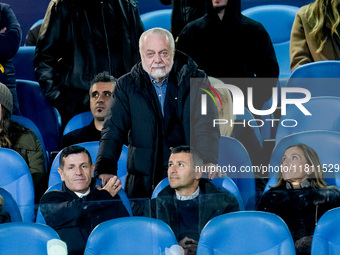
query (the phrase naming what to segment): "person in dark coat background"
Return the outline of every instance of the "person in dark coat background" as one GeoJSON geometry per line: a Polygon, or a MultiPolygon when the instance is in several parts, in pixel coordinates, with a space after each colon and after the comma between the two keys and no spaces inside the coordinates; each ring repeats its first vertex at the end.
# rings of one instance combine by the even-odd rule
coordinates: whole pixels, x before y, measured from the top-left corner
{"type": "MultiPolygon", "coordinates": [[[[129,198],[150,197],[154,188],[161,180],[167,176],[167,166],[171,147],[193,144],[199,152],[205,164],[218,164],[218,154],[219,132],[218,127],[213,127],[213,119],[217,118],[217,110],[212,100],[207,100],[207,115],[201,115],[201,91],[195,81],[190,89],[191,77],[206,79],[206,74],[186,55],[178,51],[174,52],[174,39],[169,31],[161,28],[153,28],[143,33],[140,39],[140,51],[142,62],[134,66],[131,72],[118,79],[117,85],[114,91],[110,109],[105,119],[96,164],[95,173],[105,184],[107,179],[117,174],[117,164],[124,142],[128,141],[129,146],[127,165],[128,173],[126,179],[125,190],[129,198]]],[[[210,177],[215,178],[216,173],[210,177]]]]}
{"type": "MultiPolygon", "coordinates": [[[[259,23],[241,14],[240,0],[206,0],[208,4],[208,13],[201,18],[191,22],[183,29],[178,38],[176,48],[190,56],[207,75],[217,78],[277,78],[279,74],[279,68],[273,46],[270,38],[264,27],[259,23]]],[[[262,105],[272,96],[272,87],[276,86],[276,79],[271,79],[268,82],[264,82],[254,94],[256,109],[261,109],[262,105]]],[[[239,85],[246,96],[246,87],[250,85],[247,82],[243,85],[239,85]]]]}
{"type": "Polygon", "coordinates": [[[10,90],[13,96],[13,114],[17,115],[21,115],[20,112],[18,99],[17,95],[15,69],[12,60],[18,50],[20,46],[22,34],[21,28],[12,9],[8,4],[0,2],[0,82],[6,85],[10,90]]]}
{"type": "Polygon", "coordinates": [[[160,0],[161,3],[165,5],[172,5],[171,26],[170,30],[175,40],[176,39],[184,27],[190,22],[202,17],[206,13],[207,9],[207,5],[206,0],[160,0]]]}
{"type": "Polygon", "coordinates": [[[51,0],[45,15],[39,34],[34,62],[35,70],[35,76],[41,87],[44,94],[49,102],[58,109],[62,118],[63,126],[76,114],[89,110],[89,97],[88,92],[91,80],[99,73],[105,71],[117,78],[126,73],[140,60],[138,52],[138,39],[144,29],[135,0],[107,0],[103,1],[81,0],[51,0]]]}

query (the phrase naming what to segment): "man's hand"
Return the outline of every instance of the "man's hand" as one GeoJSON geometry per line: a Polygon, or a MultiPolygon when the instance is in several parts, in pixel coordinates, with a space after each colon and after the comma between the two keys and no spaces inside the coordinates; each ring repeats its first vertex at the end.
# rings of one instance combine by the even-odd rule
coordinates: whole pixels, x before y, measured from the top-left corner
{"type": "Polygon", "coordinates": [[[196,253],[198,243],[199,242],[195,240],[187,237],[184,237],[179,243],[179,244],[184,250],[184,254],[187,255],[195,255],[196,253]]]}
{"type": "Polygon", "coordinates": [[[0,29],[0,33],[5,33],[7,29],[5,26],[4,28],[0,29]]]}
{"type": "Polygon", "coordinates": [[[103,188],[97,187],[100,190],[104,190],[108,191],[111,195],[113,197],[117,194],[120,189],[122,188],[120,179],[116,176],[115,176],[111,178],[103,188]]]}
{"type": "Polygon", "coordinates": [[[107,184],[109,180],[115,176],[116,175],[110,174],[100,174],[99,177],[100,180],[101,178],[102,182],[102,187],[103,187],[107,184]]]}

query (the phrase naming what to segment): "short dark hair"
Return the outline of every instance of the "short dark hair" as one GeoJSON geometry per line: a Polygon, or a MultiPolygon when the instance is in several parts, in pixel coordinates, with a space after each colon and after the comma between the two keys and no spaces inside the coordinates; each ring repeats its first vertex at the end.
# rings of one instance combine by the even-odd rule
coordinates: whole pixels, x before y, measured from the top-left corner
{"type": "Polygon", "coordinates": [[[171,154],[183,153],[187,153],[191,154],[191,160],[194,166],[203,166],[203,161],[199,155],[194,149],[187,145],[183,145],[175,147],[171,150],[171,154]]]}
{"type": "Polygon", "coordinates": [[[113,76],[108,73],[110,72],[105,71],[104,72],[98,73],[91,82],[90,90],[94,84],[100,82],[112,82],[110,83],[116,84],[118,79],[113,76]]]}
{"type": "Polygon", "coordinates": [[[64,159],[69,156],[69,155],[74,154],[86,153],[88,156],[90,164],[92,165],[92,161],[90,153],[83,147],[76,145],[70,145],[72,146],[65,147],[62,151],[60,155],[59,162],[59,166],[62,170],[64,166],[64,159]]]}

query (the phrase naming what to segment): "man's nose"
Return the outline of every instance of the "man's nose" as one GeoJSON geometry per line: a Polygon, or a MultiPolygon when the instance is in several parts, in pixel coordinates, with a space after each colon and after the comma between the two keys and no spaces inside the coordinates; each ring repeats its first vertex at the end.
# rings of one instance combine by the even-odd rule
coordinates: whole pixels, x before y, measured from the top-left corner
{"type": "Polygon", "coordinates": [[[155,62],[158,63],[162,62],[162,58],[161,58],[160,54],[155,54],[155,62]]]}

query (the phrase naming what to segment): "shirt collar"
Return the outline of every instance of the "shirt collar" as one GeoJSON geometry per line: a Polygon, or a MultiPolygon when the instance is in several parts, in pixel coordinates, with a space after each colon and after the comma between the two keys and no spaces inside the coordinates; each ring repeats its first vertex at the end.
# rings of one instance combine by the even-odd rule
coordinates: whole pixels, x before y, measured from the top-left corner
{"type": "Polygon", "coordinates": [[[176,198],[181,201],[192,200],[196,198],[197,197],[198,197],[200,190],[199,186],[196,191],[192,194],[188,196],[182,196],[177,193],[177,190],[176,193],[176,198]]]}
{"type": "MultiPolygon", "coordinates": [[[[149,75],[149,77],[153,85],[157,85],[158,87],[158,82],[149,75]]],[[[168,79],[169,75],[168,75],[163,79],[162,86],[168,82],[168,79]]]]}
{"type": "Polygon", "coordinates": [[[90,192],[90,188],[88,188],[88,189],[85,193],[75,192],[74,193],[80,198],[81,198],[88,195],[90,192]]]}

